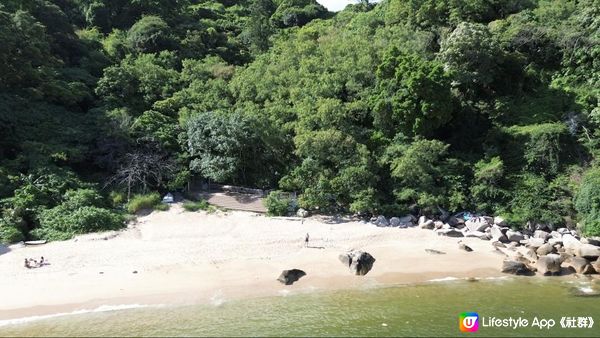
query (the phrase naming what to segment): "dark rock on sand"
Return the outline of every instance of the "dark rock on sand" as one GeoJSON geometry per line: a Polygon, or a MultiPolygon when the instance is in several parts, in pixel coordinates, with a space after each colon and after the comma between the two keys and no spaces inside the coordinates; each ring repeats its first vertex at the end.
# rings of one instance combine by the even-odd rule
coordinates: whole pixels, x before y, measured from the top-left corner
{"type": "Polygon", "coordinates": [[[372,268],[375,261],[375,258],[366,252],[356,250],[352,250],[344,254],[339,255],[339,260],[344,264],[356,275],[366,275],[372,268]]]}
{"type": "Polygon", "coordinates": [[[279,281],[283,284],[287,285],[291,285],[307,274],[303,271],[298,269],[292,269],[290,270],[284,270],[277,279],[279,281]]]}

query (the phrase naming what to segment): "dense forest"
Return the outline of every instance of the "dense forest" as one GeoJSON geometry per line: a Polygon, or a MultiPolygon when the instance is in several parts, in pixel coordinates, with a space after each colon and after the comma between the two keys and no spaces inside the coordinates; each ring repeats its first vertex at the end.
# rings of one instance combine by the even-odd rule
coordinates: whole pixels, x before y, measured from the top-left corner
{"type": "Polygon", "coordinates": [[[299,206],[323,213],[390,214],[426,214],[464,210],[504,216],[515,228],[530,222],[558,226],[579,226],[586,234],[600,234],[600,0],[385,0],[375,5],[364,0],[333,14],[313,0],[1,0],[0,13],[0,243],[30,239],[67,239],[75,234],[123,227],[125,218],[122,206],[136,195],[185,190],[191,177],[257,188],[299,192],[299,206]]]}

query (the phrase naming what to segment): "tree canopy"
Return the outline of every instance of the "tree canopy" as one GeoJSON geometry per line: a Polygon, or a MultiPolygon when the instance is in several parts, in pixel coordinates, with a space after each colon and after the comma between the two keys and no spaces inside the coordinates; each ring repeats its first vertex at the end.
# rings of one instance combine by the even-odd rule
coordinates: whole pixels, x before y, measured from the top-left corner
{"type": "Polygon", "coordinates": [[[60,239],[104,227],[113,229],[123,224],[116,204],[109,201],[113,195],[187,189],[190,178],[298,193],[300,207],[327,212],[394,215],[405,212],[430,215],[446,210],[502,214],[516,228],[531,222],[584,227],[588,233],[598,233],[600,203],[595,196],[600,149],[600,7],[597,0],[533,0],[529,1],[471,0],[384,0],[375,5],[365,1],[333,14],[313,0],[135,0],[7,0],[0,4],[0,192],[0,242],[37,238],[60,239]]]}

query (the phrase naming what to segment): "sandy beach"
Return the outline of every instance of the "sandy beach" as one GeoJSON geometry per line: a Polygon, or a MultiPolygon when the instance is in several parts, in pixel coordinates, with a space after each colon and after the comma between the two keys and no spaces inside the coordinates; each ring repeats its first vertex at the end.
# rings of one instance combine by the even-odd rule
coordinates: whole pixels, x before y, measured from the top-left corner
{"type": "Polygon", "coordinates": [[[309,218],[304,221],[269,217],[253,213],[229,211],[211,214],[186,212],[177,204],[167,212],[157,212],[141,217],[124,231],[84,235],[68,241],[50,243],[42,246],[14,247],[0,256],[0,320],[93,308],[102,305],[135,304],[185,304],[211,302],[215,303],[246,297],[269,296],[318,290],[361,288],[420,282],[449,277],[485,277],[502,276],[500,269],[503,257],[495,252],[489,242],[473,238],[462,239],[475,251],[470,253],[458,249],[458,239],[437,236],[433,231],[419,229],[379,228],[374,225],[353,221],[335,221],[325,218],[309,218]],[[338,255],[349,249],[360,249],[371,253],[376,259],[373,269],[365,276],[354,276],[338,259],[338,255]],[[275,280],[284,269],[300,268],[308,274],[290,287],[275,280]],[[25,269],[22,263],[26,257],[38,258],[43,255],[50,264],[38,269],[25,269]],[[445,255],[428,254],[425,249],[445,251],[445,255]],[[307,232],[311,239],[308,249],[302,243],[307,232]]]}

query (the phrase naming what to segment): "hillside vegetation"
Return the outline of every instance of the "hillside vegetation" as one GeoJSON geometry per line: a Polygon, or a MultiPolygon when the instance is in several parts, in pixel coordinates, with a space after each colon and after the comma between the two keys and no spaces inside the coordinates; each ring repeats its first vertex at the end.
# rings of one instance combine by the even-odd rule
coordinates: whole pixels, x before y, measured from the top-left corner
{"type": "Polygon", "coordinates": [[[192,176],[220,183],[299,192],[299,206],[312,210],[367,214],[436,214],[442,210],[502,214],[515,228],[536,221],[553,227],[578,224],[589,234],[600,234],[600,100],[600,0],[385,0],[375,5],[364,1],[333,14],[313,0],[3,0],[0,9],[0,243],[30,239],[62,239],[86,232],[123,226],[122,206],[136,194],[185,189],[192,176]]]}

